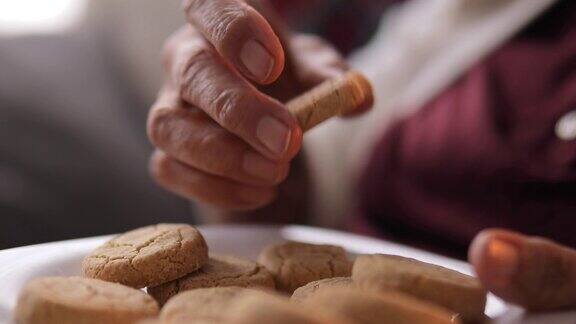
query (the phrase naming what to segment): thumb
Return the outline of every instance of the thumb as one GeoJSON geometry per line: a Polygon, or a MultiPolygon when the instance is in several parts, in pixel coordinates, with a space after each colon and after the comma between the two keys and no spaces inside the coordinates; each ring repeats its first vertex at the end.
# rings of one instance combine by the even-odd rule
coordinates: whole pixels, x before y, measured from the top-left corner
{"type": "Polygon", "coordinates": [[[576,251],[543,238],[526,236],[503,230],[492,229],[481,232],[472,242],[469,252],[469,260],[474,267],[479,278],[486,288],[506,301],[520,305],[530,310],[546,310],[576,306],[576,251]]]}

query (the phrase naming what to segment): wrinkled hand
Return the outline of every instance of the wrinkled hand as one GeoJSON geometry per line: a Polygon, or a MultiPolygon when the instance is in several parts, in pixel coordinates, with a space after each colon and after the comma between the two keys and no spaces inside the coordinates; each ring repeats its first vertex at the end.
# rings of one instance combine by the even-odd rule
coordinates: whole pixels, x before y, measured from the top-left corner
{"type": "Polygon", "coordinates": [[[261,13],[241,0],[204,1],[187,0],[184,6],[189,24],[177,31],[166,43],[163,55],[166,80],[148,117],[148,135],[157,150],[151,159],[150,168],[155,180],[169,190],[186,198],[228,210],[246,210],[258,208],[271,202],[275,197],[278,185],[287,178],[291,162],[301,148],[302,133],[296,121],[281,103],[320,82],[343,72],[345,67],[341,57],[330,47],[318,39],[310,36],[282,34],[282,40],[261,13]]]}
{"type": "Polygon", "coordinates": [[[535,237],[529,237],[503,230],[492,229],[481,232],[474,240],[469,251],[469,259],[476,271],[479,278],[491,292],[509,302],[523,306],[530,310],[549,310],[561,308],[576,307],[576,251],[543,238],[535,237]]]}

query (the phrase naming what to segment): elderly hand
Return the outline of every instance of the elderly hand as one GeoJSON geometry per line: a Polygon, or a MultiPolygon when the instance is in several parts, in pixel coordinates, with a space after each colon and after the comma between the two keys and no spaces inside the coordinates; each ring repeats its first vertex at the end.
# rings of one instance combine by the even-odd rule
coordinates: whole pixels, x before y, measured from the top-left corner
{"type": "Polygon", "coordinates": [[[536,311],[541,310],[550,310],[560,308],[576,307],[576,251],[543,238],[535,237],[529,237],[503,230],[492,229],[481,232],[474,240],[469,251],[469,260],[474,267],[480,280],[491,292],[509,302],[523,306],[527,309],[536,311]]]}
{"type": "Polygon", "coordinates": [[[149,114],[148,135],[157,149],[151,160],[151,171],[156,181],[168,189],[186,198],[228,210],[248,210],[264,206],[274,199],[278,185],[288,177],[291,161],[300,149],[303,134],[296,121],[281,103],[329,77],[342,73],[346,67],[341,58],[333,49],[314,37],[298,35],[280,38],[267,19],[243,0],[204,1],[200,0],[187,0],[184,6],[189,24],[177,31],[166,43],[163,56],[166,80],[149,114]]]}

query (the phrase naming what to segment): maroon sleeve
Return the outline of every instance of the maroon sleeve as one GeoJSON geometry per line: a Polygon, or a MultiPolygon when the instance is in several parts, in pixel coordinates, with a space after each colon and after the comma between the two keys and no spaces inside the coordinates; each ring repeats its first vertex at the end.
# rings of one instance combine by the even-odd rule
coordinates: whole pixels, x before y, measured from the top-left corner
{"type": "Polygon", "coordinates": [[[375,149],[360,185],[360,205],[365,218],[374,227],[394,236],[419,241],[429,247],[456,249],[460,256],[464,256],[469,242],[478,231],[487,227],[503,227],[527,233],[546,236],[576,248],[576,115],[576,4],[572,1],[561,1],[554,8],[509,42],[470,70],[467,74],[414,115],[392,127],[375,149]]]}
{"type": "Polygon", "coordinates": [[[319,35],[330,41],[338,49],[345,54],[366,43],[372,36],[379,24],[383,13],[391,4],[404,1],[405,0],[348,0],[344,1],[322,0],[296,0],[292,1],[280,0],[268,0],[272,4],[293,29],[319,35]]]}

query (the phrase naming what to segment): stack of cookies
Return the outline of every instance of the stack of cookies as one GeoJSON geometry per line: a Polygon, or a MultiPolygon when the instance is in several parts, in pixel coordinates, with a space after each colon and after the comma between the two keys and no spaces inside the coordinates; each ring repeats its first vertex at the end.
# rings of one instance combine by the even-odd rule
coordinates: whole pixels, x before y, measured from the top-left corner
{"type": "Polygon", "coordinates": [[[209,254],[208,247],[200,232],[192,226],[185,224],[159,224],[127,232],[108,241],[85,258],[82,265],[84,277],[51,277],[31,280],[21,292],[15,314],[17,323],[129,323],[170,324],[193,323],[330,323],[341,324],[364,323],[456,323],[482,320],[487,294],[476,279],[451,270],[407,258],[384,255],[362,255],[352,262],[343,248],[329,245],[318,245],[296,242],[285,242],[264,248],[257,262],[233,256],[209,254]]]}

